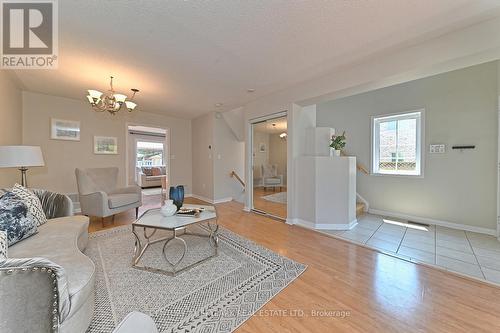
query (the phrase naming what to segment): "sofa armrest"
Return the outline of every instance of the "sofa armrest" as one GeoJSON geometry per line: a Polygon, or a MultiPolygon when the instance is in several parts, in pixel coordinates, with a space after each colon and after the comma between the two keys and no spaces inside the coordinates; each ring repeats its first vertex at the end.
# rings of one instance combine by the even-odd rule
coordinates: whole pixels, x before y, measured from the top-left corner
{"type": "Polygon", "coordinates": [[[108,208],[108,195],[102,191],[91,193],[89,194],[79,195],[79,199],[82,213],[89,216],[96,216],[101,217],[105,216],[105,214],[108,208]]]}
{"type": "Polygon", "coordinates": [[[112,333],[134,333],[138,332],[147,333],[159,333],[154,322],[148,315],[135,311],[128,314],[118,325],[112,333]]]}
{"type": "Polygon", "coordinates": [[[0,261],[0,332],[57,332],[60,323],[64,321],[70,312],[70,303],[67,280],[63,268],[47,259],[41,258],[13,258],[0,261]]]}

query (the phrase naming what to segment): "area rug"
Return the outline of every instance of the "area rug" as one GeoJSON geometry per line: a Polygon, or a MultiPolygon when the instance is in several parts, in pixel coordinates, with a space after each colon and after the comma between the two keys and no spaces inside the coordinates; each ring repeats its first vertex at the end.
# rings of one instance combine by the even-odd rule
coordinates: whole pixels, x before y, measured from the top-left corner
{"type": "MultiPolygon", "coordinates": [[[[140,270],[130,267],[134,246],[134,241],[130,225],[96,233],[90,235],[86,253],[96,264],[96,304],[94,317],[88,332],[110,332],[131,311],[141,311],[151,316],[156,323],[160,332],[232,332],[295,279],[306,270],[306,266],[278,254],[254,243],[224,228],[220,228],[219,249],[217,256],[174,277],[140,270]]],[[[185,258],[187,264],[198,256],[212,253],[213,249],[205,239],[186,235],[184,239],[188,244],[188,252],[185,258]]],[[[143,257],[145,264],[159,268],[165,264],[161,255],[162,241],[150,247],[143,257]]],[[[174,257],[180,253],[180,249],[169,245],[168,253],[174,257]]],[[[195,231],[204,231],[202,227],[189,227],[195,231]]]]}
{"type": "Polygon", "coordinates": [[[262,196],[262,199],[273,202],[278,203],[286,204],[287,202],[287,192],[278,192],[280,193],[275,193],[270,195],[262,196]]]}

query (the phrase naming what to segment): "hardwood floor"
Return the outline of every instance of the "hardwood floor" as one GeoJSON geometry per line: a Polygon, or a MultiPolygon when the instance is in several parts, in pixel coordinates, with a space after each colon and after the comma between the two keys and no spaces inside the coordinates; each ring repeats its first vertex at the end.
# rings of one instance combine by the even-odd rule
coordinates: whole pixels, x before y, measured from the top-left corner
{"type": "MultiPolygon", "coordinates": [[[[457,275],[399,259],[309,230],[242,211],[242,205],[232,202],[218,205],[219,224],[278,253],[308,265],[307,270],[240,327],[236,332],[455,332],[500,332],[500,288],[464,278],[457,275]],[[342,311],[350,315],[342,317],[328,316],[328,311],[342,311]],[[313,311],[323,311],[324,316],[313,315],[313,311]]],[[[134,219],[133,211],[116,216],[114,226],[131,223],[134,219]]],[[[145,197],[143,210],[159,203],[159,198],[145,197]]],[[[90,227],[90,231],[102,229],[100,220],[94,220],[90,227]]],[[[187,202],[202,203],[198,200],[188,198],[187,202]]],[[[110,223],[106,228],[113,227],[110,223]]]]}
{"type": "Polygon", "coordinates": [[[285,219],[286,219],[287,215],[287,203],[278,203],[266,200],[262,198],[263,196],[270,195],[282,192],[286,192],[286,187],[282,187],[281,189],[275,189],[277,190],[269,189],[265,190],[261,187],[255,187],[253,190],[253,199],[254,207],[269,214],[285,219]]]}

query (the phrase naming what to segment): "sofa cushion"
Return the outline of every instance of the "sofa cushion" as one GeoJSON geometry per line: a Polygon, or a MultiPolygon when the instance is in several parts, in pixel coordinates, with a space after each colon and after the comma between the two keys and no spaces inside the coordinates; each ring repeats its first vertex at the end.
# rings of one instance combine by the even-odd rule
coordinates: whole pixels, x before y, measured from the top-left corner
{"type": "Polygon", "coordinates": [[[0,230],[0,260],[3,260],[8,258],[8,247],[7,232],[3,231],[0,230]]]}
{"type": "Polygon", "coordinates": [[[108,202],[109,208],[116,208],[124,206],[135,203],[139,201],[139,199],[138,195],[134,193],[129,193],[131,194],[114,194],[108,195],[108,202]]]}
{"type": "Polygon", "coordinates": [[[12,192],[24,200],[33,218],[36,222],[37,226],[44,224],[47,220],[46,216],[43,209],[40,199],[31,191],[23,186],[18,184],[15,184],[12,190],[12,192]]]}
{"type": "Polygon", "coordinates": [[[265,181],[266,185],[276,185],[281,183],[281,179],[279,178],[265,178],[265,181]]]}
{"type": "Polygon", "coordinates": [[[36,233],[37,231],[37,225],[29,211],[28,207],[24,201],[24,200],[12,192],[8,192],[0,198],[0,230],[7,231],[8,242],[9,246],[14,244],[36,233]]]}
{"type": "Polygon", "coordinates": [[[161,175],[161,171],[158,167],[154,167],[150,170],[152,170],[152,176],[159,176],[161,175]]]}
{"type": "Polygon", "coordinates": [[[88,235],[88,218],[84,216],[73,216],[60,218],[51,219],[46,223],[38,228],[37,234],[21,242],[9,247],[9,258],[23,258],[38,257],[45,258],[64,268],[68,285],[68,290],[71,306],[68,318],[72,316],[86,301],[89,297],[93,297],[95,275],[95,267],[92,260],[82,253],[83,248],[77,248],[80,243],[76,240],[83,235],[88,235]]]}

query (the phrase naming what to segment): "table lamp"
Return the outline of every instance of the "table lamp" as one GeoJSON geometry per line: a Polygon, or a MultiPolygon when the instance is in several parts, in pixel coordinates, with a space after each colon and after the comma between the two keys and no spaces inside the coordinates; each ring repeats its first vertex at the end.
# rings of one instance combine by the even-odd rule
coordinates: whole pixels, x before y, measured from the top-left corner
{"type": "Polygon", "coordinates": [[[18,145],[16,146],[0,146],[0,168],[12,168],[17,167],[21,172],[21,186],[28,187],[26,173],[29,167],[45,166],[43,156],[41,150],[39,146],[28,146],[18,145]]]}

